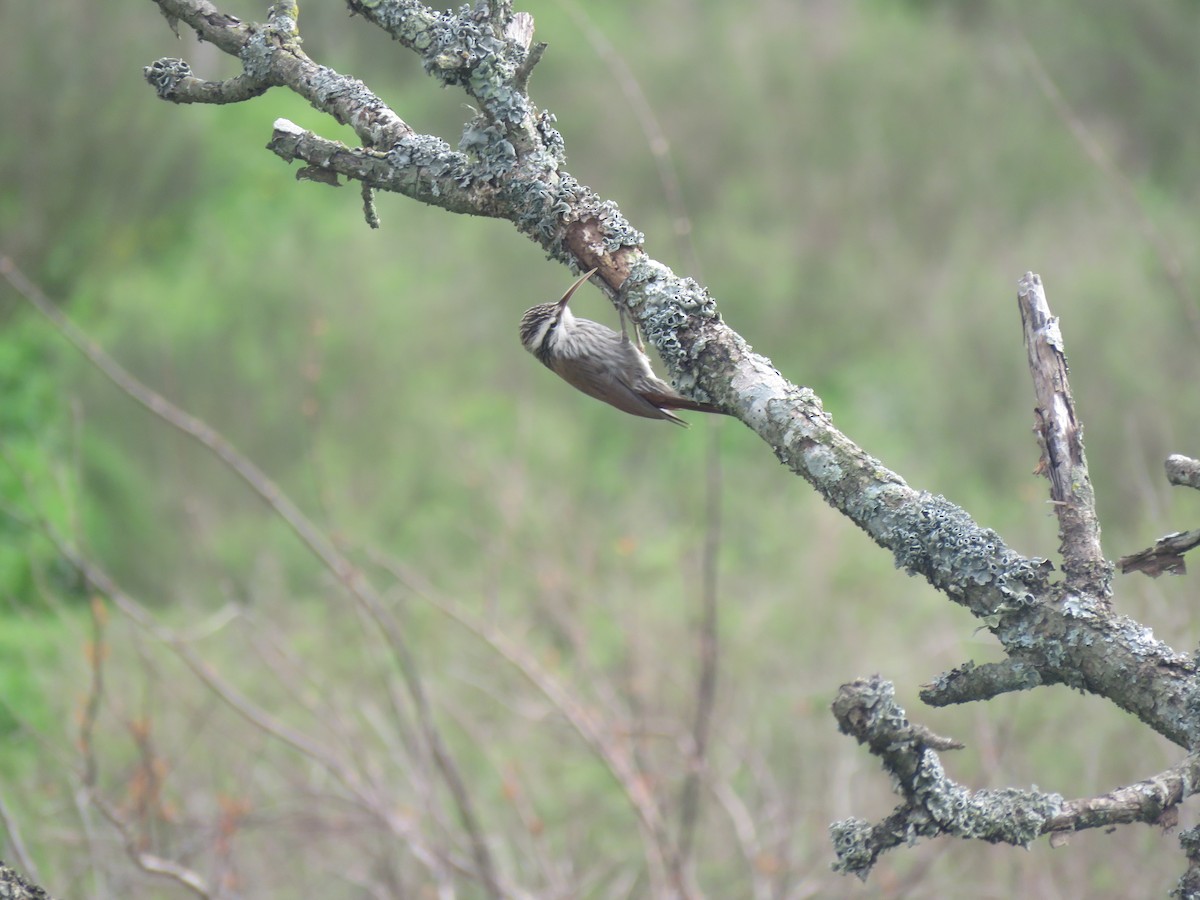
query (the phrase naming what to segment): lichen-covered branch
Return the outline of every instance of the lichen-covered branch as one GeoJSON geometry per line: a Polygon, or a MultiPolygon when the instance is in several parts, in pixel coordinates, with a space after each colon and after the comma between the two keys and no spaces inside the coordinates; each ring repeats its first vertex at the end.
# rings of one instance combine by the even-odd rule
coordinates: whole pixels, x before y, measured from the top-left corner
{"type": "Polygon", "coordinates": [[[53,900],[52,896],[44,889],[27,881],[20,873],[0,861],[0,896],[6,900],[53,900]]]}
{"type": "Polygon", "coordinates": [[[523,88],[540,50],[531,58],[532,17],[525,13],[513,15],[510,3],[477,5],[473,10],[465,7],[457,14],[434,10],[415,0],[348,0],[349,8],[386,31],[396,40],[421,56],[425,70],[447,87],[461,87],[475,101],[486,123],[483,127],[510,145],[516,158],[541,152],[543,144],[538,114],[523,88]]]}
{"type": "Polygon", "coordinates": [[[1198,900],[1200,896],[1200,826],[1196,826],[1181,833],[1179,837],[1180,844],[1188,860],[1188,868],[1180,879],[1176,888],[1172,891],[1171,896],[1180,900],[1198,900]]]}
{"type": "Polygon", "coordinates": [[[391,191],[458,213],[486,216],[504,214],[493,188],[467,185],[470,165],[464,154],[454,151],[441,139],[427,135],[411,134],[396,143],[387,151],[368,148],[351,148],[305,130],[284,118],[275,121],[273,136],[267,147],[286,161],[300,160],[317,169],[358,181],[375,189],[391,191]]]}
{"type": "Polygon", "coordinates": [[[840,870],[865,878],[882,852],[923,837],[953,835],[1026,846],[1042,833],[1044,823],[1062,810],[1063,798],[1054,794],[1008,789],[973,792],[947,778],[935,749],[948,743],[931,741],[925,728],[911,725],[894,699],[893,686],[877,677],[843,685],[832,707],[842,732],[852,735],[882,761],[903,801],[884,822],[873,825],[857,818],[840,821],[830,827],[840,870]]]}
{"type": "MultiPolygon", "coordinates": [[[[955,669],[926,692],[932,702],[961,702],[1041,685],[1062,684],[1105,697],[1188,750],[1200,745],[1200,692],[1194,660],[1157,641],[1149,630],[1109,609],[1111,567],[1102,555],[1099,527],[1059,334],[1036,275],[1026,275],[1020,293],[1039,405],[1039,438],[1060,526],[1065,581],[1055,581],[1051,562],[1021,555],[947,499],[914,488],[838,430],[815,393],[788,380],[724,323],[708,291],[643,253],[643,237],[610,201],[603,200],[564,169],[564,146],[551,114],[534,106],[525,87],[544,46],[533,43],[532,20],[501,0],[477,3],[456,13],[437,12],[414,0],[350,0],[350,8],[420,55],[427,71],[443,83],[466,90],[479,112],[465,125],[457,147],[414,131],[363,84],[311,61],[299,47],[295,4],[276,3],[266,25],[246,24],[217,12],[206,0],[155,0],[165,13],[242,61],[243,75],[224,83],[203,82],[177,60],[162,60],[146,72],[161,97],[178,102],[232,102],[254,89],[286,86],[338,121],[351,124],[364,146],[352,149],[280,120],[268,146],[284,160],[303,160],[307,177],[358,180],[366,190],[391,190],[451,211],[506,219],[552,257],[574,267],[598,269],[597,282],[638,324],[681,392],[727,409],[763,439],[783,463],[893,555],[897,566],[924,579],[979,618],[1010,655],[1007,663],[955,669]]],[[[918,834],[951,833],[1024,844],[1065,808],[1061,797],[1033,792],[969,792],[946,780],[936,763],[934,736],[908,726],[890,732],[899,742],[889,765],[910,774],[915,805],[881,827],[849,825],[840,832],[846,871],[866,871],[875,856],[854,856],[865,847],[875,853],[918,834]]]]}
{"type": "Polygon", "coordinates": [[[1064,569],[1068,586],[1084,602],[1107,599],[1111,593],[1112,566],[1104,557],[1100,542],[1100,526],[1085,456],[1081,425],[1076,414],[1068,379],[1068,368],[1058,319],[1050,313],[1040,277],[1028,272],[1020,281],[1018,298],[1037,401],[1035,433],[1042,453],[1037,470],[1046,475],[1051,483],[1051,500],[1058,518],[1064,569]]]}
{"type": "Polygon", "coordinates": [[[223,81],[210,81],[193,76],[189,65],[185,60],[174,58],[162,58],[144,69],[144,76],[162,98],[178,103],[201,103],[224,104],[244,101],[264,93],[272,86],[263,80],[243,74],[223,81]]]}
{"type": "Polygon", "coordinates": [[[209,42],[242,61],[243,74],[226,82],[209,82],[192,75],[190,66],[182,60],[167,58],[148,65],[143,73],[161,98],[179,103],[231,103],[259,94],[272,87],[284,86],[308,100],[315,108],[332,116],[339,123],[350,125],[367,146],[389,146],[414,132],[359,80],[341,75],[315,63],[301,50],[294,3],[275,3],[266,24],[246,24],[234,17],[220,13],[208,0],[155,0],[169,19],[182,21],[193,28],[199,40],[209,42]]]}
{"type": "Polygon", "coordinates": [[[1190,754],[1179,765],[1150,779],[1092,798],[1067,800],[1055,793],[1010,788],[970,790],[947,777],[936,751],[962,746],[907,721],[904,710],[895,703],[893,686],[877,676],[842,686],[831,708],[841,730],[867,746],[881,760],[903,802],[883,821],[873,825],[860,819],[843,820],[830,826],[840,870],[865,878],[882,852],[923,837],[952,836],[1025,846],[1040,836],[1136,822],[1155,823],[1169,822],[1177,804],[1200,789],[1200,754],[1190,754]]]}
{"type": "Polygon", "coordinates": [[[1099,597],[1080,596],[1078,587],[1051,582],[1052,564],[1014,553],[995,532],[979,527],[964,510],[944,498],[914,489],[839,431],[813,391],[793,385],[722,322],[711,297],[691,279],[677,279],[665,267],[641,256],[631,270],[621,295],[685,392],[738,411],[740,418],[772,447],[782,462],[811,483],[830,502],[893,554],[898,567],[921,577],[980,618],[1024,668],[1020,688],[1058,683],[1105,696],[1182,746],[1191,748],[1200,736],[1195,700],[1200,697],[1192,659],[1171,649],[1134,621],[1109,613],[1099,597]]]}

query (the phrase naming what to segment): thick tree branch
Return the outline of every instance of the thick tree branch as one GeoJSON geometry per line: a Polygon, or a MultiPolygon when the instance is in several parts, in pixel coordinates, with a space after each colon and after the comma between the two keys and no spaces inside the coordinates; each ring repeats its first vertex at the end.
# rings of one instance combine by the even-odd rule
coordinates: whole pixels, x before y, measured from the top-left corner
{"type": "Polygon", "coordinates": [[[895,557],[897,565],[924,579],[980,618],[1010,652],[1038,671],[1042,684],[1060,683],[1105,696],[1188,749],[1200,735],[1200,723],[1190,699],[1197,691],[1192,660],[1156,640],[1150,631],[1131,620],[1107,613],[1103,601],[1049,580],[1052,566],[1044,560],[1023,557],[1010,550],[995,532],[979,527],[964,510],[941,497],[917,491],[838,431],[812,390],[792,385],[720,320],[711,298],[694,281],[676,279],[666,268],[643,258],[630,271],[627,302],[684,391],[739,411],[739,416],[775,450],[777,456],[895,557]]]}

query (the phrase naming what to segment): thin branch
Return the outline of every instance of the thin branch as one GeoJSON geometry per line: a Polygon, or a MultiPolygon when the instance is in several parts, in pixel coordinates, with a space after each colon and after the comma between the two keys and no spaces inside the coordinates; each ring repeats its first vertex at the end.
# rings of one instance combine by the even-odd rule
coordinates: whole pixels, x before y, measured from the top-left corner
{"type": "Polygon", "coordinates": [[[1059,117],[1064,122],[1086,156],[1108,180],[1128,209],[1132,211],[1139,230],[1156,255],[1167,281],[1196,336],[1200,338],[1200,303],[1193,291],[1192,282],[1186,275],[1180,257],[1151,217],[1148,205],[1139,196],[1135,184],[1120,168],[1093,133],[1082,117],[1075,112],[1043,64],[1032,44],[1022,33],[1016,38],[1028,70],[1036,83],[1059,117]]]}
{"type": "Polygon", "coordinates": [[[8,842],[21,868],[34,882],[41,882],[42,879],[22,838],[20,828],[14,816],[4,799],[0,795],[0,821],[3,825],[8,838],[8,842]]]}
{"type": "Polygon", "coordinates": [[[276,4],[267,24],[244,24],[235,17],[220,13],[208,0],[154,0],[166,16],[190,24],[201,41],[209,42],[242,61],[245,73],[226,82],[208,82],[194,77],[186,61],[170,58],[159,60],[144,69],[145,77],[161,98],[174,102],[230,103],[243,99],[239,94],[254,95],[271,86],[285,85],[342,124],[350,125],[365,145],[389,147],[414,131],[359,80],[341,75],[329,68],[315,64],[301,49],[295,16],[295,3],[276,4]]]}
{"type": "Polygon", "coordinates": [[[1183,554],[1200,545],[1200,529],[1184,532],[1176,532],[1160,538],[1153,546],[1123,557],[1118,560],[1118,566],[1122,574],[1139,571],[1153,578],[1165,573],[1173,575],[1184,575],[1187,570],[1183,554]]]}
{"type": "Polygon", "coordinates": [[[563,683],[549,672],[526,650],[494,626],[478,622],[450,600],[439,595],[428,585],[418,583],[414,576],[392,561],[377,557],[376,561],[412,594],[419,597],[484,642],[524,676],[526,680],[547,698],[605,766],[623,792],[633,811],[643,835],[647,862],[652,874],[668,871],[670,859],[678,852],[672,846],[661,810],[648,786],[649,781],[637,765],[626,744],[615,739],[609,734],[612,730],[580,701],[563,683]]]}
{"type": "MultiPolygon", "coordinates": [[[[502,214],[494,188],[487,183],[471,181],[471,162],[464,154],[453,150],[438,137],[410,134],[390,145],[387,151],[367,147],[351,148],[303,129],[286,119],[277,119],[267,148],[287,162],[301,160],[317,171],[333,173],[362,182],[364,186],[397,193],[456,213],[485,216],[502,214]]],[[[311,173],[305,173],[308,180],[314,180],[311,173]]]]}
{"type": "MultiPolygon", "coordinates": [[[[448,865],[460,873],[478,875],[477,871],[451,856],[443,856],[427,847],[419,834],[406,817],[391,807],[382,805],[366,784],[333,752],[256,704],[226,680],[210,665],[191,650],[186,639],[158,624],[149,611],[121,589],[107,572],[75,550],[43,517],[33,523],[55,547],[60,557],[81,574],[91,587],[103,593],[134,623],[177,656],[213,694],[257,729],[279,740],[323,768],[365,809],[387,824],[409,847],[414,856],[437,875],[448,865]]],[[[90,802],[97,795],[87,789],[87,798],[90,802]]]]}
{"type": "Polygon", "coordinates": [[[1068,589],[1082,595],[1094,594],[1102,600],[1111,596],[1112,565],[1104,558],[1100,542],[1100,527],[1084,451],[1082,427],[1077,418],[1068,380],[1068,368],[1058,319],[1051,314],[1040,278],[1028,272],[1020,282],[1018,296],[1030,368],[1038,404],[1035,431],[1042,454],[1037,470],[1047,475],[1051,485],[1051,500],[1059,520],[1060,547],[1068,589]]]}
{"type": "Polygon", "coordinates": [[[514,85],[518,90],[523,92],[527,90],[528,81],[533,69],[541,59],[548,47],[545,42],[538,42],[531,47],[526,58],[517,69],[514,78],[514,85]]]}
{"type": "Polygon", "coordinates": [[[92,738],[104,693],[104,664],[107,654],[107,645],[104,640],[104,632],[108,615],[101,597],[93,595],[90,605],[90,615],[92,634],[88,649],[91,677],[91,681],[79,728],[79,749],[85,765],[81,782],[89,791],[94,789],[97,782],[98,768],[92,738]]]}
{"type": "Polygon", "coordinates": [[[241,102],[265,93],[272,86],[260,78],[243,74],[221,81],[210,81],[193,76],[189,63],[179,58],[163,58],[146,67],[143,72],[145,78],[162,98],[180,104],[198,103],[221,104],[241,102]]]}
{"type": "Polygon", "coordinates": [[[193,869],[142,849],[140,837],[135,834],[123,816],[95,791],[88,790],[88,800],[117,831],[121,837],[126,853],[138,868],[149,874],[166,878],[188,889],[192,894],[205,900],[214,896],[213,890],[206,880],[193,869]]]}
{"type": "Polygon", "coordinates": [[[711,779],[710,788],[719,807],[724,810],[731,823],[750,878],[754,900],[766,900],[773,895],[761,864],[762,848],[753,817],[742,799],[726,779],[717,780],[711,779]]]}
{"type": "Polygon", "coordinates": [[[1031,689],[1045,684],[1043,677],[1037,666],[1027,661],[1015,657],[996,662],[979,665],[969,662],[940,676],[936,681],[923,687],[920,693],[921,700],[932,706],[943,706],[960,703],[986,700],[1004,693],[1031,689]]]}
{"type": "Polygon", "coordinates": [[[693,228],[681,181],[671,155],[669,139],[639,81],[627,62],[592,20],[583,6],[575,0],[560,0],[560,4],[576,23],[619,87],[636,119],[644,137],[647,150],[655,162],[658,177],[672,221],[672,230],[678,252],[688,271],[696,278],[702,278],[701,262],[693,238],[693,228]]]}
{"type": "Polygon", "coordinates": [[[710,442],[707,455],[705,531],[702,559],[701,616],[698,626],[698,652],[699,670],[696,688],[696,700],[687,768],[680,799],[679,862],[685,866],[691,853],[698,820],[701,781],[708,764],[708,745],[717,685],[719,654],[718,609],[719,590],[718,573],[721,527],[721,475],[719,445],[720,425],[709,427],[710,442]]]}
{"type": "MultiPolygon", "coordinates": [[[[205,422],[191,416],[133,377],[72,323],[6,256],[0,256],[0,274],[110,381],[165,422],[201,444],[244,480],[293,531],[372,617],[388,643],[414,703],[418,719],[439,770],[453,798],[462,825],[472,845],[478,876],[491,897],[502,896],[492,861],[465,784],[438,730],[416,664],[397,624],[368,580],[266,474],[205,422]]],[[[93,573],[88,577],[115,600],[123,594],[96,568],[74,554],[73,564],[93,573]]],[[[216,673],[185,654],[184,659],[212,687],[217,684],[216,673]]],[[[295,745],[313,747],[307,739],[280,723],[273,724],[277,734],[288,734],[295,745]]],[[[248,701],[227,684],[222,695],[238,708],[245,709],[248,701]]],[[[122,609],[149,628],[155,627],[131,602],[122,609]]],[[[256,714],[266,720],[274,718],[259,710],[256,714]]],[[[316,754],[320,758],[329,758],[323,751],[316,754]]]]}
{"type": "Polygon", "coordinates": [[[1168,827],[1173,826],[1178,804],[1188,797],[1200,791],[1200,754],[1192,753],[1175,766],[1141,782],[1117,788],[1102,796],[1066,801],[1060,814],[1052,817],[1046,822],[1043,831],[1051,834],[1095,828],[1108,828],[1119,824],[1143,823],[1168,827]]]}

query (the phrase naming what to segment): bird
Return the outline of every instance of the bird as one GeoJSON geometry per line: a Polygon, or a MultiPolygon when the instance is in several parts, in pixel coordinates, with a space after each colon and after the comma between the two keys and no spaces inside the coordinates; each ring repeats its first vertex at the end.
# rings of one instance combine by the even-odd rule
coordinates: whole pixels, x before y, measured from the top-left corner
{"type": "Polygon", "coordinates": [[[519,328],[522,345],[548,368],[578,390],[629,414],[652,419],[662,419],[687,427],[688,423],[670,411],[685,410],[721,414],[726,412],[712,405],[691,400],[679,394],[666,382],[654,375],[648,356],[629,339],[622,314],[620,333],[602,324],[574,315],[568,306],[571,297],[598,269],[593,268],[576,280],[559,301],[532,306],[523,314],[519,328]]]}

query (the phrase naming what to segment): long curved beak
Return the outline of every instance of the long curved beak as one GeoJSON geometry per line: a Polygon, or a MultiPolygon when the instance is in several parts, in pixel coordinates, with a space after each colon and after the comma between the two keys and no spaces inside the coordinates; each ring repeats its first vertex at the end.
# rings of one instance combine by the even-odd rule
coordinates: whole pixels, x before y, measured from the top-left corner
{"type": "Polygon", "coordinates": [[[599,269],[593,268],[580,277],[566,292],[557,304],[560,309],[565,308],[574,292],[592,276],[599,269]]]}

